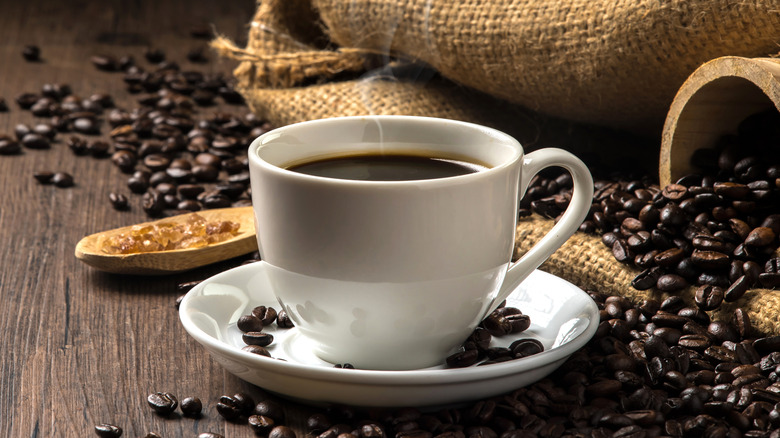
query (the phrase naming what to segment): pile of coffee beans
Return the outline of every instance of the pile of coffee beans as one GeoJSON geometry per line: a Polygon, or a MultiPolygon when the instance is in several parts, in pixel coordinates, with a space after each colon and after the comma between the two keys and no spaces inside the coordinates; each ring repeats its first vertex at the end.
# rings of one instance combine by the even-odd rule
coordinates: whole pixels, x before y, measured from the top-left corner
{"type": "MultiPolygon", "coordinates": [[[[113,97],[104,93],[94,93],[85,98],[77,96],[68,84],[44,84],[39,91],[24,91],[14,99],[19,108],[45,120],[34,125],[18,124],[13,135],[0,135],[0,155],[22,154],[25,149],[49,150],[53,143],[65,143],[75,155],[109,159],[121,172],[127,174],[127,193],[108,193],[110,206],[119,210],[131,209],[130,195],[138,195],[142,209],[151,217],[165,216],[212,208],[250,205],[249,179],[246,149],[251,141],[272,127],[260,120],[243,105],[242,97],[222,74],[210,74],[195,70],[182,70],[176,62],[168,60],[164,51],[152,47],[144,53],[145,65],[138,64],[132,56],[95,55],[90,60],[97,69],[120,74],[128,92],[136,96],[137,106],[129,109],[115,108],[113,97]],[[241,115],[214,109],[219,102],[241,109],[241,115]]],[[[33,176],[42,184],[52,183],[59,187],[69,187],[75,184],[73,175],[42,168],[33,176]]],[[[189,52],[187,57],[192,62],[207,62],[202,46],[189,52]]],[[[36,60],[32,47],[25,47],[25,58],[36,60]]],[[[201,39],[202,31],[192,36],[201,39]]]]}
{"type": "MultiPolygon", "coordinates": [[[[547,378],[526,387],[458,407],[429,410],[413,408],[377,409],[364,410],[338,405],[316,409],[306,420],[306,434],[319,438],[457,438],[592,437],[780,437],[780,336],[765,337],[754,332],[747,313],[738,308],[732,323],[711,321],[707,313],[696,307],[687,307],[680,297],[671,297],[661,302],[649,299],[635,306],[627,298],[588,292],[599,307],[601,320],[593,338],[547,378]]],[[[283,405],[258,388],[254,396],[242,393],[221,397],[216,404],[216,413],[227,421],[245,425],[258,436],[273,438],[295,438],[295,431],[288,425],[283,405]]],[[[165,393],[155,393],[149,396],[169,410],[160,414],[169,416],[174,397],[165,393]]]]}
{"type": "MultiPolygon", "coordinates": [[[[697,287],[697,304],[704,310],[716,310],[722,301],[738,301],[750,287],[772,288],[780,285],[780,259],[774,257],[780,233],[780,145],[780,112],[770,111],[756,114],[742,121],[737,135],[724,137],[715,149],[696,151],[694,163],[703,173],[684,176],[674,183],[662,188],[646,179],[597,180],[591,211],[580,230],[600,234],[605,245],[610,248],[616,260],[643,269],[631,284],[638,291],[653,288],[666,292],[675,292],[692,285],[697,287]]],[[[571,179],[566,173],[550,177],[538,177],[532,184],[523,205],[526,213],[533,211],[549,217],[557,217],[569,203],[571,179]]]]}

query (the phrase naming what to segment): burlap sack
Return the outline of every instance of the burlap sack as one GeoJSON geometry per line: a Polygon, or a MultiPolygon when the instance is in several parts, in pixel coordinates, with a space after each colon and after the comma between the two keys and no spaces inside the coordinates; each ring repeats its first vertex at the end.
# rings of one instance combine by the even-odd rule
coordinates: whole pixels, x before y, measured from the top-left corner
{"type": "MultiPolygon", "coordinates": [[[[544,263],[540,269],[565,279],[586,290],[590,290],[607,295],[625,296],[637,304],[646,299],[655,299],[660,302],[671,295],[654,289],[643,291],[635,290],[630,283],[641,270],[617,261],[598,236],[577,232],[544,263]]],[[[756,334],[780,335],[780,291],[764,289],[754,289],[749,291],[738,301],[731,303],[724,302],[716,311],[708,312],[713,320],[731,321],[735,308],[740,307],[746,310],[756,334]]],[[[554,221],[534,215],[520,220],[517,227],[515,253],[517,258],[523,254],[544,236],[554,226],[554,221]]],[[[691,306],[695,306],[693,299],[695,288],[691,287],[675,293],[680,296],[691,306]]]]}
{"type": "MultiPolygon", "coordinates": [[[[251,25],[248,47],[240,49],[223,40],[216,45],[234,58],[244,61],[235,73],[252,106],[262,110],[267,101],[258,90],[269,87],[291,88],[315,80],[368,70],[366,59],[385,61],[392,56],[428,65],[452,81],[546,114],[563,118],[634,129],[659,129],[676,91],[692,71],[707,60],[726,55],[754,57],[777,53],[780,34],[780,5],[779,1],[641,0],[493,0],[489,2],[464,2],[445,0],[263,0],[251,25]]],[[[377,108],[373,100],[365,109],[359,100],[333,102],[339,98],[328,92],[326,102],[336,106],[311,108],[310,118],[326,115],[420,109],[411,101],[399,108],[377,108]]],[[[330,90],[309,90],[312,98],[330,90]]],[[[453,102],[456,110],[463,110],[459,102],[453,102]]]]}

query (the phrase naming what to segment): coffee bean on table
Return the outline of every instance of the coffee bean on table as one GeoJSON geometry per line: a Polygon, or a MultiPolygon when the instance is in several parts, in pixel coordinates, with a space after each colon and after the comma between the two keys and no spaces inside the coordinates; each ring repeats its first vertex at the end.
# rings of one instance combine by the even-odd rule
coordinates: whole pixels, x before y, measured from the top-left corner
{"type": "Polygon", "coordinates": [[[7,137],[0,135],[0,155],[13,155],[21,153],[22,149],[19,142],[7,137]]]}
{"type": "Polygon", "coordinates": [[[124,195],[116,192],[111,192],[108,196],[111,204],[114,209],[122,211],[129,209],[129,202],[128,198],[124,195]]]}
{"type": "Polygon", "coordinates": [[[276,426],[268,433],[268,438],[296,438],[296,434],[290,427],[284,426],[276,426]]]}
{"type": "Polygon", "coordinates": [[[273,419],[269,417],[261,415],[252,415],[248,417],[248,424],[256,434],[261,435],[267,435],[276,425],[273,419]]]}
{"type": "Polygon", "coordinates": [[[40,60],[41,51],[39,47],[35,45],[26,45],[22,50],[21,54],[26,61],[31,62],[35,62],[40,60]]]}
{"type": "Polygon", "coordinates": [[[180,408],[184,416],[195,417],[200,416],[202,409],[202,403],[200,399],[196,397],[187,397],[182,400],[181,399],[180,408]]]}
{"type": "Polygon", "coordinates": [[[147,403],[157,414],[164,415],[169,415],[178,407],[178,399],[172,394],[165,392],[157,392],[150,394],[147,398],[147,403]]]}
{"type": "Polygon", "coordinates": [[[94,427],[95,432],[99,437],[106,438],[116,438],[121,437],[123,432],[122,428],[111,424],[99,424],[94,427]]]}
{"type": "Polygon", "coordinates": [[[47,170],[43,170],[45,171],[38,171],[34,172],[33,176],[39,183],[44,184],[48,184],[52,183],[52,179],[55,173],[47,170]]]}
{"type": "Polygon", "coordinates": [[[74,185],[74,180],[73,176],[68,173],[64,172],[57,172],[52,175],[50,182],[56,186],[60,188],[65,188],[70,187],[74,185]]]}
{"type": "Polygon", "coordinates": [[[51,144],[47,138],[41,135],[36,133],[31,132],[24,135],[21,139],[21,144],[26,147],[30,149],[46,149],[50,148],[51,144]]]}
{"type": "Polygon", "coordinates": [[[119,68],[119,63],[117,59],[112,56],[108,55],[95,55],[90,58],[90,60],[97,69],[105,71],[117,71],[119,68]]]}

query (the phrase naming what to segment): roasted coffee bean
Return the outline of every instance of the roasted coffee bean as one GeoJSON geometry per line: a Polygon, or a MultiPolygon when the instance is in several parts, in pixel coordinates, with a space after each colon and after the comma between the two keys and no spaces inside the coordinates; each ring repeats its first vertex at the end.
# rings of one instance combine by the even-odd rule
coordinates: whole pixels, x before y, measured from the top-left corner
{"type": "Polygon", "coordinates": [[[746,338],[752,335],[753,330],[751,321],[748,312],[742,308],[737,307],[734,311],[732,320],[735,327],[742,338],[746,338]]]}
{"type": "Polygon", "coordinates": [[[27,45],[23,47],[21,54],[24,59],[29,62],[35,62],[40,61],[40,57],[41,51],[39,47],[35,45],[27,45]]]}
{"type": "Polygon", "coordinates": [[[99,134],[100,132],[99,124],[91,117],[81,117],[73,119],[73,129],[78,132],[84,134],[99,134]]]}
{"type": "Polygon", "coordinates": [[[659,290],[667,292],[673,292],[684,288],[688,286],[688,282],[682,276],[675,274],[664,274],[659,277],[657,281],[656,286],[659,290]]]}
{"type": "Polygon", "coordinates": [[[538,340],[528,338],[530,339],[520,339],[513,342],[509,347],[513,354],[517,358],[521,358],[540,353],[540,352],[544,351],[544,347],[542,343],[538,340]]]}
{"type": "Polygon", "coordinates": [[[268,357],[272,357],[269,351],[265,348],[257,345],[247,345],[243,347],[240,350],[255,354],[268,357]]]}
{"type": "Polygon", "coordinates": [[[280,328],[290,328],[294,327],[294,323],[289,317],[285,310],[279,310],[277,316],[276,324],[280,328]]]}
{"type": "Polygon", "coordinates": [[[268,433],[268,438],[296,438],[296,434],[295,434],[294,430],[289,427],[285,426],[276,426],[268,433]]]}
{"type": "Polygon", "coordinates": [[[52,183],[52,179],[54,175],[54,172],[49,171],[45,170],[46,171],[38,171],[34,172],[33,176],[39,183],[44,184],[50,184],[52,183]]]}
{"type": "Polygon", "coordinates": [[[701,309],[706,311],[718,309],[724,298],[724,293],[723,289],[716,286],[706,285],[697,288],[695,292],[694,299],[697,306],[701,309]]]}
{"type": "Polygon", "coordinates": [[[114,209],[122,211],[122,210],[126,210],[129,208],[128,199],[125,195],[114,192],[110,192],[108,196],[111,204],[114,209]]]}
{"type": "Polygon", "coordinates": [[[117,71],[119,68],[119,63],[117,59],[109,55],[95,55],[90,58],[90,60],[97,69],[105,71],[117,71]]]}
{"type": "Polygon", "coordinates": [[[243,315],[238,319],[237,323],[237,327],[243,332],[258,332],[263,331],[264,325],[260,318],[253,314],[243,315]]]}
{"type": "Polygon", "coordinates": [[[277,316],[277,311],[272,307],[261,306],[254,307],[251,314],[258,318],[259,318],[263,326],[269,326],[276,320],[277,316]]]}
{"type": "Polygon", "coordinates": [[[31,149],[49,149],[51,145],[48,139],[42,135],[32,132],[31,132],[24,135],[21,139],[21,144],[25,147],[31,149]]]}
{"type": "Polygon", "coordinates": [[[155,191],[148,191],[143,194],[142,201],[142,207],[146,214],[153,217],[158,216],[162,213],[165,207],[165,203],[163,197],[159,195],[159,193],[155,191]]]}
{"type": "Polygon", "coordinates": [[[71,187],[75,184],[73,176],[68,173],[64,172],[57,172],[52,175],[50,182],[57,187],[62,188],[66,188],[71,187]]]}
{"type": "Polygon", "coordinates": [[[722,321],[714,321],[709,324],[707,331],[712,335],[715,340],[721,341],[730,341],[735,342],[739,340],[739,336],[737,331],[730,323],[722,321]]]}
{"type": "Polygon", "coordinates": [[[248,424],[257,435],[267,435],[276,425],[273,419],[269,417],[261,415],[252,415],[248,417],[248,424]]]}
{"type": "Polygon", "coordinates": [[[277,423],[281,423],[284,422],[285,416],[284,410],[281,405],[276,402],[272,400],[265,400],[256,404],[253,411],[253,415],[260,415],[268,417],[272,419],[277,423]]]}
{"type": "Polygon", "coordinates": [[[273,343],[274,338],[272,334],[255,331],[251,331],[243,334],[242,339],[246,345],[255,345],[265,347],[273,343]]]}
{"type": "Polygon", "coordinates": [[[616,260],[623,262],[629,262],[634,258],[634,254],[629,246],[626,241],[620,239],[616,239],[612,247],[612,253],[616,260]]]}
{"type": "Polygon", "coordinates": [[[11,138],[0,135],[0,155],[13,155],[21,153],[22,149],[19,143],[11,138]]]}
{"type": "Polygon", "coordinates": [[[744,296],[747,291],[749,287],[749,281],[746,275],[742,275],[734,281],[724,293],[724,300],[728,302],[733,302],[738,300],[744,296]]]}
{"type": "Polygon", "coordinates": [[[152,409],[158,414],[163,415],[169,415],[178,407],[178,399],[172,394],[165,392],[157,392],[150,394],[147,398],[147,402],[152,409]]]}
{"type": "Polygon", "coordinates": [[[118,438],[122,436],[123,432],[122,428],[111,424],[99,424],[94,427],[95,432],[99,437],[106,438],[118,438]]]}
{"type": "Polygon", "coordinates": [[[476,350],[466,350],[459,352],[455,353],[447,357],[445,361],[447,367],[452,368],[460,368],[467,367],[473,365],[477,363],[479,359],[479,352],[476,350]]]}
{"type": "Polygon", "coordinates": [[[197,417],[201,414],[202,408],[202,403],[200,399],[196,397],[186,397],[181,401],[180,406],[183,415],[190,417],[197,417]]]}
{"type": "Polygon", "coordinates": [[[644,270],[633,279],[631,283],[632,287],[638,290],[646,290],[651,288],[656,285],[658,280],[662,274],[662,270],[658,267],[653,267],[644,270]]]}

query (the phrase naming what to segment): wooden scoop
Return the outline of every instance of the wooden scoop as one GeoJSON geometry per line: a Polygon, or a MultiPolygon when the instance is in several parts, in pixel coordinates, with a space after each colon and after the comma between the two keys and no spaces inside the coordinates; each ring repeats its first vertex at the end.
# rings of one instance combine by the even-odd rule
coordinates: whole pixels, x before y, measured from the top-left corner
{"type": "MultiPolygon", "coordinates": [[[[257,249],[254,224],[253,208],[247,207],[204,210],[196,213],[209,221],[228,221],[240,223],[238,234],[226,240],[197,248],[127,254],[110,254],[103,251],[99,245],[103,237],[129,231],[133,226],[123,227],[86,236],[77,243],[74,255],[80,260],[97,269],[108,272],[124,274],[149,275],[160,275],[180,272],[250,253],[257,249]]],[[[189,213],[145,223],[152,224],[163,222],[184,222],[189,213]]]]}

